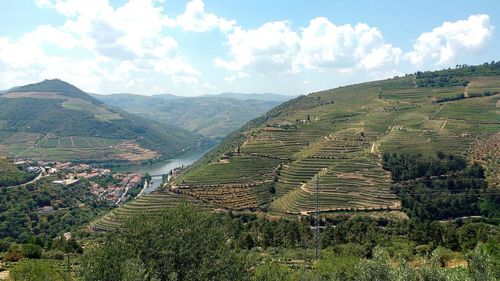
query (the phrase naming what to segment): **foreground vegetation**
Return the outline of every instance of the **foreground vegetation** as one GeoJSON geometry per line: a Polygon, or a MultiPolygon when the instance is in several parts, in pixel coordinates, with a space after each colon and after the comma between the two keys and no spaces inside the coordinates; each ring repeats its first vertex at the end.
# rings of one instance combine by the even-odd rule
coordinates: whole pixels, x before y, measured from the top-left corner
{"type": "MultiPolygon", "coordinates": [[[[250,216],[234,217],[201,212],[187,205],[180,205],[172,209],[166,209],[160,215],[152,216],[144,214],[131,219],[121,228],[104,236],[87,248],[78,265],[73,267],[71,276],[79,280],[281,280],[495,280],[500,277],[499,265],[500,251],[498,244],[499,228],[481,222],[467,221],[424,224],[417,221],[390,221],[362,216],[354,218],[344,217],[327,221],[321,233],[321,248],[319,260],[315,260],[312,249],[314,229],[310,228],[310,221],[293,221],[287,220],[271,221],[250,216]],[[452,250],[448,247],[453,244],[459,248],[452,250]]],[[[12,267],[12,280],[41,280],[37,279],[16,279],[16,276],[26,276],[33,272],[53,272],[53,276],[44,280],[65,280],[58,276],[64,273],[55,266],[43,261],[27,260],[12,267]]]]}

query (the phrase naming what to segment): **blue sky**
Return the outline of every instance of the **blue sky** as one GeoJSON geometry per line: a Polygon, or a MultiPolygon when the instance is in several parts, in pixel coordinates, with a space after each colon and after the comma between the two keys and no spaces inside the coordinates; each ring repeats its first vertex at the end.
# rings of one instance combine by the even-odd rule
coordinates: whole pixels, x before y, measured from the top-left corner
{"type": "Polygon", "coordinates": [[[312,1],[286,0],[263,1],[257,0],[163,0],[3,0],[0,6],[0,90],[49,78],[60,78],[76,85],[84,90],[103,94],[125,92],[147,95],[165,93],[189,96],[225,92],[268,92],[295,95],[422,70],[438,69],[459,64],[477,64],[500,59],[500,42],[498,35],[500,24],[500,1],[487,0],[419,1],[417,5],[411,1],[325,0],[312,1]]]}

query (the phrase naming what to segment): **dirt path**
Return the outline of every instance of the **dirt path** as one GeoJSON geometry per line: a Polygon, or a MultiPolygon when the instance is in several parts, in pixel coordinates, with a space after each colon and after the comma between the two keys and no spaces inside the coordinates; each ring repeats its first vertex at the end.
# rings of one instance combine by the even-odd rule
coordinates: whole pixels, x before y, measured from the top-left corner
{"type": "Polygon", "coordinates": [[[441,132],[444,128],[448,121],[448,119],[445,119],[445,121],[441,127],[439,131],[441,132]]]}
{"type": "Polygon", "coordinates": [[[92,147],[92,145],[85,139],[87,138],[82,137],[85,142],[90,146],[88,147],[92,147]]]}
{"type": "Polygon", "coordinates": [[[9,276],[9,271],[4,271],[0,272],[0,280],[7,280],[9,276]]]}
{"type": "Polygon", "coordinates": [[[470,82],[466,85],[468,86],[465,86],[464,93],[465,98],[469,98],[469,88],[471,83],[470,82]]]}
{"type": "Polygon", "coordinates": [[[14,156],[17,157],[18,157],[26,152],[27,152],[35,147],[33,146],[30,147],[16,155],[14,156]]]}

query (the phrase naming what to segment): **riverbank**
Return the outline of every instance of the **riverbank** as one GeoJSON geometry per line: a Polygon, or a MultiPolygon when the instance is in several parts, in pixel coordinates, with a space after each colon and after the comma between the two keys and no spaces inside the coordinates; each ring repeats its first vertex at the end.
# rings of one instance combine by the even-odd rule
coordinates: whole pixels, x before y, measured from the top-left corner
{"type": "Polygon", "coordinates": [[[115,173],[134,173],[143,174],[148,173],[152,176],[149,184],[141,193],[141,195],[147,194],[159,188],[163,182],[163,175],[167,175],[172,170],[178,167],[185,167],[195,162],[216,146],[203,147],[190,150],[178,155],[177,157],[172,158],[153,164],[147,164],[123,165],[110,168],[115,173]]]}

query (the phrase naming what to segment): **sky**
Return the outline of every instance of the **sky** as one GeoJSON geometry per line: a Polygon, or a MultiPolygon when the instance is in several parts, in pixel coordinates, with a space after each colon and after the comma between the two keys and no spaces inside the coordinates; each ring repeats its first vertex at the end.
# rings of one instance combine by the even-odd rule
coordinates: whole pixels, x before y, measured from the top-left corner
{"type": "Polygon", "coordinates": [[[0,0],[0,89],[56,78],[62,79],[88,92],[103,94],[130,93],[146,95],[163,94],[190,96],[228,92],[298,95],[355,83],[381,79],[418,71],[453,67],[459,64],[477,64],[500,60],[500,0],[443,0],[439,1],[345,0],[144,0],[0,0]]]}

